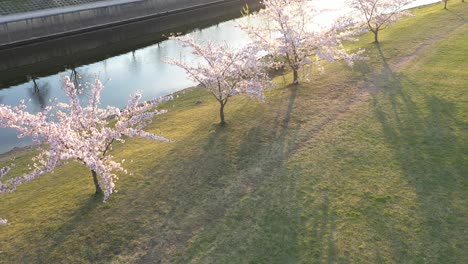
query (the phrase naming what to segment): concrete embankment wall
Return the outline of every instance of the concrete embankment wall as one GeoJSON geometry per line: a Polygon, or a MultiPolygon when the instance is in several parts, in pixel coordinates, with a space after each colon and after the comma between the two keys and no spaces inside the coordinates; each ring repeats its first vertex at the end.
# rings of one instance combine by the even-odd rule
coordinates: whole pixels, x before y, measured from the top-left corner
{"type": "Polygon", "coordinates": [[[228,0],[111,0],[82,5],[56,9],[51,9],[32,12],[21,14],[17,14],[0,17],[0,49],[14,47],[44,40],[67,36],[118,25],[152,18],[160,16],[166,16],[212,5],[218,5],[229,2],[248,2],[250,1],[228,0]]]}
{"type": "Polygon", "coordinates": [[[182,12],[172,12],[166,15],[157,16],[132,22],[109,26],[63,37],[55,37],[21,45],[17,45],[6,48],[0,48],[0,87],[8,87],[29,81],[26,77],[32,75],[39,77],[58,73],[66,69],[88,64],[155,44],[165,39],[166,35],[171,32],[186,32],[213,25],[221,22],[239,17],[241,9],[247,2],[253,11],[261,7],[258,0],[238,0],[209,5],[203,7],[186,9],[182,12]]]}

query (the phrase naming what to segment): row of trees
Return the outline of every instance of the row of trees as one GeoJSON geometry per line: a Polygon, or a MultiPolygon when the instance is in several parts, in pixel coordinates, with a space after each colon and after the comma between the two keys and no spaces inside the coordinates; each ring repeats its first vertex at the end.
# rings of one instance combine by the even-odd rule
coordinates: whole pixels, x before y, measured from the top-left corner
{"type": "MultiPolygon", "coordinates": [[[[314,16],[319,13],[305,0],[266,0],[262,3],[266,6],[256,14],[257,22],[240,25],[251,37],[253,43],[243,48],[231,48],[225,43],[199,43],[187,36],[171,36],[184,47],[189,48],[198,60],[196,63],[170,59],[166,62],[183,68],[189,77],[207,89],[220,104],[220,123],[225,124],[224,108],[231,97],[242,94],[263,100],[265,91],[273,86],[267,72],[269,68],[289,68],[293,74],[293,85],[298,85],[304,72],[310,72],[307,68],[320,67],[321,62],[344,61],[350,65],[356,60],[361,58],[362,50],[352,53],[343,48],[342,41],[353,40],[360,31],[353,19],[341,19],[326,28],[315,25],[314,16]]],[[[127,172],[122,166],[122,162],[115,161],[110,152],[114,142],[124,142],[124,138],[138,136],[158,141],[169,142],[166,138],[143,131],[155,116],[166,112],[155,108],[160,104],[173,98],[170,96],[140,103],[141,93],[133,94],[124,110],[114,107],[100,108],[100,94],[104,86],[98,79],[90,85],[91,94],[87,103],[81,101],[79,95],[80,89],[67,77],[64,82],[64,90],[69,99],[68,103],[53,103],[38,114],[27,113],[25,101],[16,107],[0,105],[0,127],[9,127],[20,131],[19,137],[29,136],[44,149],[34,160],[34,169],[29,173],[0,182],[0,193],[13,192],[18,185],[29,182],[71,160],[79,161],[90,169],[97,194],[103,193],[105,202],[115,190],[116,172],[127,172]]],[[[376,43],[379,30],[399,17],[399,12],[409,0],[353,0],[351,5],[364,15],[367,26],[375,35],[376,43]]],[[[0,171],[0,179],[8,173],[9,168],[5,168],[0,171]]]]}
{"type": "Polygon", "coordinates": [[[320,13],[307,0],[263,0],[264,8],[255,14],[255,22],[239,25],[250,37],[252,43],[238,51],[224,43],[220,44],[212,42],[204,43],[198,43],[193,39],[187,36],[171,36],[184,47],[191,49],[195,58],[204,60],[202,64],[190,63],[180,60],[167,60],[171,64],[176,65],[186,70],[187,76],[209,90],[220,105],[220,119],[221,125],[225,123],[224,109],[230,97],[240,94],[244,94],[263,99],[265,90],[271,86],[271,81],[266,73],[268,68],[289,68],[293,74],[293,85],[298,85],[304,73],[310,73],[310,67],[319,68],[322,61],[344,61],[351,66],[355,60],[362,59],[363,50],[351,53],[343,48],[342,40],[354,41],[356,36],[362,33],[362,20],[366,26],[374,35],[374,42],[379,43],[378,37],[380,30],[388,27],[402,16],[410,14],[403,9],[414,0],[349,0],[350,6],[360,13],[363,19],[356,20],[349,16],[338,19],[333,24],[326,28],[319,26],[314,18],[320,13]]]}
{"type": "Polygon", "coordinates": [[[240,24],[240,28],[250,36],[252,43],[241,49],[236,50],[225,43],[215,43],[211,41],[206,43],[197,43],[193,38],[186,36],[173,36],[172,39],[177,40],[184,48],[190,48],[197,61],[201,59],[202,63],[189,63],[182,60],[167,60],[171,64],[176,65],[186,70],[187,76],[209,90],[220,104],[220,123],[225,124],[224,109],[230,97],[235,95],[244,94],[263,99],[265,90],[272,86],[271,80],[266,71],[272,68],[277,69],[287,67],[293,72],[293,85],[298,85],[300,81],[300,73],[310,72],[304,69],[312,67],[318,67],[322,61],[331,62],[344,59],[351,66],[354,60],[359,59],[362,52],[350,53],[343,48],[342,40],[354,40],[354,36],[361,32],[348,20],[340,20],[326,28],[319,28],[313,18],[318,12],[306,0],[267,0],[263,2],[264,8],[255,14],[255,23],[240,24]]]}

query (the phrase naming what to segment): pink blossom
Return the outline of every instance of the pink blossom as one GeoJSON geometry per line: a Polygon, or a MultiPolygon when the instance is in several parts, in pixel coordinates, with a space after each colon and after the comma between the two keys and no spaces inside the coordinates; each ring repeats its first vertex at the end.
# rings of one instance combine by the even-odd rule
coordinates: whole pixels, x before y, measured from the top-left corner
{"type": "Polygon", "coordinates": [[[345,25],[342,20],[338,21],[334,24],[327,28],[319,25],[314,25],[314,17],[320,13],[306,0],[264,0],[262,4],[266,7],[255,14],[259,22],[240,25],[241,29],[245,30],[253,41],[253,46],[259,47],[266,53],[271,55],[270,66],[276,68],[287,66],[293,71],[294,77],[293,84],[299,84],[299,71],[306,73],[311,71],[304,71],[304,69],[310,66],[320,67],[320,62],[324,60],[331,62],[337,60],[344,60],[351,65],[354,60],[360,58],[361,51],[351,54],[345,50],[341,44],[341,40],[350,40],[355,35],[359,33],[356,29],[345,25]]]}
{"type": "Polygon", "coordinates": [[[81,102],[78,96],[79,92],[69,77],[65,77],[64,89],[69,101],[68,103],[57,103],[45,108],[42,112],[35,114],[28,113],[24,101],[17,108],[0,104],[0,127],[10,127],[19,131],[19,137],[31,136],[34,141],[42,147],[40,154],[34,158],[34,169],[30,173],[9,179],[4,183],[0,182],[0,193],[15,191],[18,185],[29,182],[54,169],[69,160],[77,160],[85,165],[95,174],[99,175],[99,183],[95,189],[104,188],[104,202],[115,190],[116,172],[128,173],[119,163],[113,160],[113,156],[109,153],[115,141],[124,142],[123,138],[138,136],[160,141],[169,142],[166,138],[143,131],[143,128],[151,122],[153,117],[167,111],[154,108],[159,104],[171,100],[171,96],[161,98],[140,104],[141,92],[137,92],[130,98],[126,107],[122,110],[109,106],[104,109],[99,108],[101,91],[105,87],[98,79],[91,85],[91,95],[86,105],[81,102]]]}
{"type": "Polygon", "coordinates": [[[211,41],[202,44],[198,43],[192,38],[188,36],[171,37],[170,38],[177,41],[185,48],[190,49],[195,57],[199,61],[188,62],[180,60],[168,59],[167,63],[178,66],[186,71],[188,78],[199,83],[205,88],[209,90],[214,97],[220,104],[220,112],[221,124],[224,124],[224,108],[230,98],[233,96],[244,94],[254,98],[265,99],[264,91],[271,87],[271,82],[264,70],[264,65],[256,55],[259,51],[253,47],[246,47],[236,50],[224,43],[219,44],[211,41]]]}

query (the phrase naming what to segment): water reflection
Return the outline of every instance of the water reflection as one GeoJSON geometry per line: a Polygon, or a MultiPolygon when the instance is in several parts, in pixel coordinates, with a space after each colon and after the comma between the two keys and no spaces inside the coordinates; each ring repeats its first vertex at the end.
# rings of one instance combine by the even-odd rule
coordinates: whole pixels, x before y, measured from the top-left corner
{"type": "Polygon", "coordinates": [[[136,54],[137,50],[133,50],[129,59],[129,62],[127,63],[129,72],[132,74],[138,74],[140,71],[142,66],[141,64],[141,60],[136,54]]]}
{"type": "Polygon", "coordinates": [[[46,81],[42,82],[38,81],[36,76],[33,75],[29,77],[31,78],[32,85],[29,90],[29,94],[31,99],[31,101],[39,111],[44,109],[47,105],[48,102],[50,98],[49,96],[50,86],[49,82],[46,81]]]}
{"type": "Polygon", "coordinates": [[[73,83],[75,86],[76,87],[80,87],[80,83],[81,75],[79,75],[76,68],[74,67],[70,69],[70,73],[69,75],[70,79],[73,83]]]}

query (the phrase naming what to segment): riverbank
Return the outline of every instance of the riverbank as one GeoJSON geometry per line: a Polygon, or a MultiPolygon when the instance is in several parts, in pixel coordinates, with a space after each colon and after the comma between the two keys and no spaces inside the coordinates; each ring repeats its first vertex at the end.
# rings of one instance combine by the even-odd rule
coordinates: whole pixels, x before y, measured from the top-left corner
{"type": "MultiPolygon", "coordinates": [[[[5,164],[5,166],[8,166],[8,162],[14,164],[14,161],[19,158],[21,159],[24,155],[30,156],[33,152],[38,150],[39,146],[35,145],[28,145],[30,146],[19,147],[15,147],[12,149],[3,153],[0,153],[0,164],[5,164]]],[[[176,96],[184,95],[185,93],[189,93],[194,91],[195,89],[202,90],[202,88],[197,86],[195,87],[189,87],[176,92],[171,95],[178,97],[176,96]]],[[[196,102],[200,102],[202,101],[198,101],[196,102]]]]}
{"type": "MultiPolygon", "coordinates": [[[[165,35],[174,32],[188,32],[199,28],[203,28],[236,18],[241,17],[242,1],[232,1],[219,5],[213,5],[180,13],[172,14],[141,21],[107,28],[95,31],[12,48],[0,50],[0,87],[6,87],[28,81],[25,76],[34,74],[37,78],[63,71],[65,67],[74,68],[84,65],[94,63],[116,55],[137,50],[162,41],[166,39],[165,35]]],[[[253,9],[258,9],[259,5],[250,1],[253,9]]]]}
{"type": "Polygon", "coordinates": [[[5,164],[9,161],[15,161],[13,160],[17,158],[15,157],[21,156],[30,152],[36,149],[35,146],[27,146],[25,147],[16,147],[7,152],[3,153],[0,154],[0,163],[5,163],[5,164]]]}
{"type": "MultiPolygon", "coordinates": [[[[108,28],[142,21],[155,18],[168,17],[183,13],[199,10],[198,15],[190,14],[190,16],[183,19],[165,21],[165,24],[158,27],[161,32],[170,29],[197,22],[194,18],[201,20],[205,19],[207,8],[215,6],[228,6],[233,3],[237,3],[241,6],[247,3],[258,3],[258,1],[232,0],[175,0],[171,1],[153,0],[108,0],[72,6],[34,11],[23,13],[0,16],[0,49],[6,49],[59,38],[76,35],[108,28]],[[190,21],[186,21],[190,17],[190,21]]],[[[218,9],[218,15],[222,15],[227,9],[218,9]]]]}
{"type": "MultiPolygon", "coordinates": [[[[133,139],[113,149],[116,159],[126,159],[125,167],[134,175],[122,175],[117,184],[119,191],[105,204],[94,197],[91,175],[78,164],[72,163],[36,181],[19,187],[17,193],[0,195],[0,216],[9,220],[9,226],[0,226],[0,262],[171,263],[305,263],[312,262],[387,263],[464,263],[468,259],[465,229],[468,220],[465,146],[468,141],[466,130],[466,80],[468,31],[467,24],[468,5],[456,2],[447,12],[438,5],[414,9],[416,16],[408,18],[381,32],[381,45],[371,44],[372,36],[367,34],[349,48],[365,47],[370,60],[357,63],[352,70],[345,65],[328,65],[324,75],[314,75],[310,81],[293,88],[286,85],[292,80],[289,74],[275,79],[279,87],[269,93],[265,105],[244,97],[234,98],[226,107],[227,127],[218,127],[217,104],[206,91],[198,89],[179,94],[178,98],[164,106],[169,112],[156,118],[148,129],[176,141],[168,144],[133,139]]],[[[19,174],[28,160],[18,159],[12,173],[19,174]]]]}

